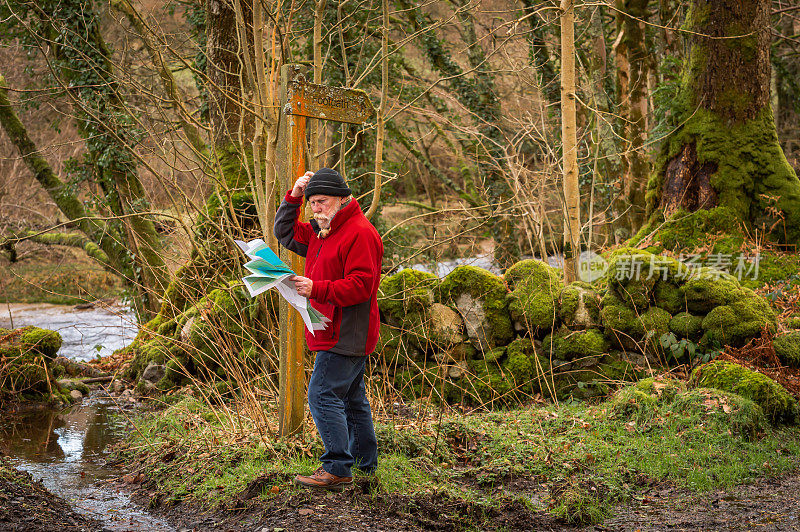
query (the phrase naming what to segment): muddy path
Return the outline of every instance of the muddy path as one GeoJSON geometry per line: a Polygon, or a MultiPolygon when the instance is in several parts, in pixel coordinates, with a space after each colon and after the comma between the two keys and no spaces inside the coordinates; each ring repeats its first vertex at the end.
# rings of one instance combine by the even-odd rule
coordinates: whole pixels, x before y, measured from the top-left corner
{"type": "Polygon", "coordinates": [[[599,526],[589,527],[584,530],[657,532],[666,530],[677,531],[800,531],[800,472],[795,472],[779,477],[759,479],[749,484],[741,485],[728,490],[721,490],[700,494],[664,485],[655,487],[644,493],[640,501],[618,508],[614,516],[599,526]]]}
{"type": "MultiPolygon", "coordinates": [[[[800,471],[774,478],[764,478],[728,490],[699,494],[664,483],[649,488],[635,500],[617,507],[613,516],[600,525],[577,526],[569,524],[544,511],[535,511],[509,492],[489,513],[465,501],[453,500],[436,493],[414,498],[370,493],[369,485],[364,480],[341,493],[309,491],[281,493],[271,499],[247,498],[247,494],[212,511],[187,503],[167,506],[159,503],[158,493],[146,482],[138,487],[134,498],[141,504],[155,504],[154,511],[169,520],[176,528],[200,531],[253,531],[294,530],[317,531],[345,530],[362,531],[482,530],[593,531],[748,531],[800,531],[800,471]]],[[[525,499],[526,493],[516,493],[525,499]]]]}

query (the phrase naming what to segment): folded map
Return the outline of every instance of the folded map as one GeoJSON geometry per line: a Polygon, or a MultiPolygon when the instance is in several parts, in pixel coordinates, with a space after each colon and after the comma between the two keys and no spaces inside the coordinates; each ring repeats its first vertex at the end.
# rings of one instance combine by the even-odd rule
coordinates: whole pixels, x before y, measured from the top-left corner
{"type": "Polygon", "coordinates": [[[247,242],[236,240],[234,241],[251,260],[243,266],[252,273],[242,279],[252,298],[271,288],[276,288],[284,299],[299,312],[307,328],[313,335],[315,331],[325,329],[330,320],[310,305],[308,299],[297,294],[294,283],[289,280],[296,273],[278,257],[261,238],[247,242]]]}

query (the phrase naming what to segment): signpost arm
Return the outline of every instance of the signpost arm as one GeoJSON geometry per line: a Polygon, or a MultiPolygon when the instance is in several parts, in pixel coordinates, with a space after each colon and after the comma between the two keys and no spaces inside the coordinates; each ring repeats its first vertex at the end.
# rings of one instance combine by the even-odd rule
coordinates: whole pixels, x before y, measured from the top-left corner
{"type": "MultiPolygon", "coordinates": [[[[301,432],[304,418],[305,388],[303,356],[304,352],[304,326],[300,315],[281,297],[279,303],[279,348],[280,352],[279,365],[279,433],[283,438],[301,432]]],[[[283,191],[291,189],[296,178],[305,172],[304,150],[305,146],[305,117],[284,114],[285,106],[292,103],[289,92],[289,82],[299,72],[298,65],[282,65],[281,70],[281,129],[279,133],[279,173],[283,191]]],[[[280,257],[290,264],[295,273],[302,275],[304,271],[304,262],[301,257],[282,248],[280,257]]],[[[303,214],[301,205],[301,219],[303,214]]]]}

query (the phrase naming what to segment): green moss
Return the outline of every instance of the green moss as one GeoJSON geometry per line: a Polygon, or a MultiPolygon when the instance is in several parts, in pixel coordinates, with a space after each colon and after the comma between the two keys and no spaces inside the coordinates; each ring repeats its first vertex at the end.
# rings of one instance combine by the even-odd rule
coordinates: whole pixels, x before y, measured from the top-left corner
{"type": "Polygon", "coordinates": [[[555,359],[568,361],[574,359],[595,356],[605,353],[608,349],[608,342],[601,331],[597,329],[589,329],[576,331],[572,331],[562,326],[558,331],[545,337],[542,343],[546,353],[550,351],[555,359]]]}
{"type": "Polygon", "coordinates": [[[581,282],[576,282],[562,288],[559,298],[559,318],[564,325],[571,328],[585,328],[599,325],[600,321],[600,307],[601,297],[589,284],[581,282]]]}
{"type": "Polygon", "coordinates": [[[438,300],[437,295],[439,280],[435,275],[410,269],[404,269],[394,275],[384,277],[379,285],[378,300],[379,308],[385,317],[399,321],[409,312],[422,312],[438,300]]]}
{"type": "Polygon", "coordinates": [[[51,376],[48,361],[43,355],[30,351],[26,351],[11,357],[3,356],[2,367],[2,377],[0,391],[3,395],[17,395],[23,393],[27,393],[36,398],[49,397],[50,390],[59,388],[51,376]]]}
{"type": "Polygon", "coordinates": [[[562,275],[561,271],[548,265],[545,262],[533,259],[527,259],[518,262],[508,268],[502,276],[509,289],[513,291],[521,282],[533,281],[546,282],[554,281],[559,285],[563,284],[561,282],[562,275]]]}
{"type": "Polygon", "coordinates": [[[735,393],[712,388],[697,388],[679,395],[675,400],[671,410],[683,417],[687,417],[690,424],[695,419],[716,421],[725,426],[729,427],[730,431],[752,439],[766,426],[766,417],[762,408],[753,401],[735,393]]]}
{"type": "Polygon", "coordinates": [[[734,123],[706,109],[689,104],[685,108],[686,119],[681,126],[665,143],[653,177],[648,184],[648,213],[655,213],[659,202],[666,165],[684,146],[693,144],[696,148],[698,163],[715,165],[716,169],[709,182],[717,193],[717,205],[728,209],[732,215],[750,225],[772,227],[775,240],[800,243],[800,182],[778,143],[771,107],[767,105],[755,118],[734,123]],[[773,215],[771,207],[777,207],[778,216],[773,215]]]}
{"type": "Polygon", "coordinates": [[[634,385],[622,388],[616,392],[610,401],[609,416],[636,420],[638,424],[648,421],[656,415],[659,406],[671,404],[681,394],[687,389],[684,383],[676,379],[668,377],[650,378],[641,379],[634,385]]]}
{"type": "Polygon", "coordinates": [[[702,326],[703,318],[698,316],[693,315],[686,312],[681,312],[673,317],[670,321],[669,326],[669,330],[674,333],[679,337],[687,338],[693,340],[697,340],[700,336],[702,332],[702,326]]]}
{"type": "Polygon", "coordinates": [[[21,349],[26,350],[30,350],[51,359],[55,358],[56,354],[62,345],[62,340],[61,335],[57,332],[39,328],[32,326],[21,328],[22,331],[19,336],[19,341],[21,349]]]}
{"type": "Polygon", "coordinates": [[[800,368],[800,331],[794,331],[787,334],[775,337],[773,341],[773,345],[776,353],[782,363],[793,368],[800,368]]]}
{"type": "Polygon", "coordinates": [[[748,289],[742,289],[745,293],[745,297],[726,305],[716,307],[703,318],[704,341],[716,342],[722,345],[741,346],[753,337],[758,336],[764,327],[774,333],[776,329],[775,315],[769,304],[765,300],[748,289]]]}
{"type": "Polygon", "coordinates": [[[628,244],[632,246],[646,245],[649,251],[657,253],[665,249],[674,252],[693,251],[704,246],[713,241],[712,253],[732,253],[740,248],[745,239],[742,222],[731,209],[724,207],[716,207],[711,209],[702,209],[692,212],[680,209],[671,215],[668,220],[654,219],[644,226],[628,244]]]}
{"type": "Polygon", "coordinates": [[[695,313],[706,313],[716,307],[729,304],[733,301],[746,297],[740,284],[735,278],[729,275],[716,273],[712,274],[705,271],[699,273],[687,281],[683,288],[689,311],[695,313]]]}
{"type": "Polygon", "coordinates": [[[627,305],[639,310],[644,310],[653,304],[654,289],[658,281],[667,281],[676,279],[682,274],[682,268],[679,262],[672,258],[653,254],[643,250],[625,247],[614,250],[608,257],[609,265],[606,275],[608,286],[613,289],[620,299],[627,305]]]}
{"type": "Polygon", "coordinates": [[[683,289],[672,282],[659,280],[654,286],[653,293],[655,305],[665,310],[671,314],[676,314],[686,310],[687,306],[683,289]]]}
{"type": "Polygon", "coordinates": [[[509,308],[513,320],[524,328],[534,332],[540,329],[548,329],[553,327],[557,320],[557,306],[562,287],[561,275],[559,271],[540,261],[530,259],[518,262],[507,270],[504,275],[505,280],[511,290],[509,308]]]}
{"type": "Polygon", "coordinates": [[[748,369],[734,363],[722,361],[715,361],[699,367],[693,371],[690,382],[699,387],[713,388],[737,394],[758,404],[764,411],[769,418],[775,421],[783,421],[792,422],[796,420],[798,413],[798,407],[797,400],[779,384],[763,374],[748,369]]]}
{"type": "Polygon", "coordinates": [[[800,329],[800,316],[790,316],[790,317],[786,319],[785,324],[788,328],[793,329],[800,329]]]}
{"type": "Polygon", "coordinates": [[[513,337],[514,333],[509,311],[506,285],[502,279],[483,269],[471,266],[458,266],[440,284],[442,302],[455,307],[464,318],[467,334],[472,341],[490,347],[507,344],[513,337]]]}

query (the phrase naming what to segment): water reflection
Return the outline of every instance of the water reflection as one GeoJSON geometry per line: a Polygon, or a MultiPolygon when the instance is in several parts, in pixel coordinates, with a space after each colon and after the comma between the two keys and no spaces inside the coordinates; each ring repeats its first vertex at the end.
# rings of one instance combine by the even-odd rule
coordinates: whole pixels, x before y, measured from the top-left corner
{"type": "Polygon", "coordinates": [[[117,440],[124,429],[124,416],[112,415],[121,411],[111,397],[90,397],[90,398],[65,410],[59,411],[46,410],[22,414],[8,415],[0,423],[0,450],[9,457],[16,467],[29,472],[36,479],[42,481],[47,489],[65,499],[79,512],[102,521],[110,531],[126,531],[173,530],[165,521],[152,517],[135,506],[126,494],[105,481],[122,476],[122,471],[107,464],[109,446],[117,440]]]}

